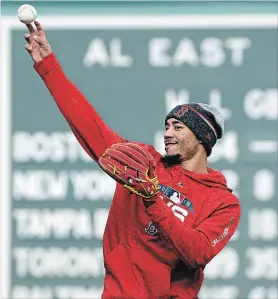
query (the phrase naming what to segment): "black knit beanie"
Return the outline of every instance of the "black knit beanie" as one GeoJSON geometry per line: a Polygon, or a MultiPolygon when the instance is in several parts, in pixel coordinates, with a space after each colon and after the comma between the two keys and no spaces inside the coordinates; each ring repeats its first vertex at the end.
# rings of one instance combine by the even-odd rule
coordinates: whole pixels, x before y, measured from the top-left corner
{"type": "Polygon", "coordinates": [[[210,105],[201,103],[191,103],[189,104],[179,105],[172,109],[166,117],[165,120],[165,124],[169,118],[174,118],[184,123],[195,135],[199,141],[201,141],[207,153],[207,156],[210,156],[213,147],[216,143],[217,139],[221,139],[224,132],[224,119],[221,113],[214,107],[210,105]]]}

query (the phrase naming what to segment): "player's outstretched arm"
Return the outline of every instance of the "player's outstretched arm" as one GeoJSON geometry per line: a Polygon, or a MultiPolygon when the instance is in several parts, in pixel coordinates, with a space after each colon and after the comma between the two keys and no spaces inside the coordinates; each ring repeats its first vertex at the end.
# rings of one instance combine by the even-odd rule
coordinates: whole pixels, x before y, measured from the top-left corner
{"type": "Polygon", "coordinates": [[[79,142],[89,155],[96,161],[102,155],[106,148],[115,143],[124,142],[122,138],[110,129],[83,95],[69,79],[67,78],[55,56],[47,39],[46,34],[39,22],[35,21],[36,30],[30,23],[26,25],[29,31],[24,36],[27,42],[25,48],[30,55],[34,62],[34,67],[43,80],[61,112],[67,121],[79,142]]]}

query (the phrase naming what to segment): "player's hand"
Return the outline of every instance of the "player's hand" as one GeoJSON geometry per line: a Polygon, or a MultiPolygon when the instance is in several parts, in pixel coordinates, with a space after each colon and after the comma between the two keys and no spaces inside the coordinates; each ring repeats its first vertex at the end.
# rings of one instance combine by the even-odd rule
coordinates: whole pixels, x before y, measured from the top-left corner
{"type": "Polygon", "coordinates": [[[36,30],[32,24],[26,24],[27,27],[30,33],[26,33],[24,36],[27,42],[25,46],[25,48],[28,52],[35,63],[37,63],[41,61],[50,54],[52,53],[52,51],[51,46],[50,46],[46,37],[45,31],[43,29],[41,25],[38,21],[34,21],[34,23],[36,27],[36,30]]]}
{"type": "Polygon", "coordinates": [[[98,163],[105,172],[130,191],[147,199],[152,199],[159,190],[159,185],[157,177],[155,173],[155,162],[151,154],[140,146],[134,143],[119,143],[113,145],[106,150],[103,155],[99,158],[98,163]]]}

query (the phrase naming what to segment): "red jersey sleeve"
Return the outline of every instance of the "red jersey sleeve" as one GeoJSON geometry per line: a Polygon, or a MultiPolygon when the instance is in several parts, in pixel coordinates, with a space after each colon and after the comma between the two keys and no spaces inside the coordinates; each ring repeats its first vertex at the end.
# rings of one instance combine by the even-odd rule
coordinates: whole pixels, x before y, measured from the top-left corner
{"type": "Polygon", "coordinates": [[[35,69],[41,77],[61,112],[62,113],[79,142],[87,153],[96,161],[102,155],[106,148],[115,143],[126,141],[108,127],[96,111],[74,84],[67,78],[54,54],[52,53],[40,62],[34,65],[35,69]]]}
{"type": "Polygon", "coordinates": [[[193,228],[186,224],[186,220],[183,222],[175,216],[171,209],[166,204],[163,200],[157,200],[157,202],[148,207],[146,211],[152,220],[156,227],[171,244],[176,252],[187,265],[192,268],[203,267],[211,261],[225,246],[234,233],[238,225],[240,217],[240,206],[237,202],[224,204],[212,213],[209,218],[205,219],[199,226],[193,228]]]}

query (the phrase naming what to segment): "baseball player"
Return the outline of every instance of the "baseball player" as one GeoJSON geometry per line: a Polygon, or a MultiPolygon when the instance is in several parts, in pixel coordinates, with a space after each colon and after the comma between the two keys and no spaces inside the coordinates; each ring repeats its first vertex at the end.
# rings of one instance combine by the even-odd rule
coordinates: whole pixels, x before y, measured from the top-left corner
{"type": "Polygon", "coordinates": [[[218,171],[208,168],[207,159],[218,139],[222,137],[224,129],[223,118],[216,109],[207,104],[195,103],[177,106],[165,117],[165,133],[164,137],[166,156],[161,156],[152,146],[126,140],[114,132],[104,121],[82,94],[67,77],[51,49],[43,29],[39,22],[35,21],[36,28],[28,24],[29,33],[24,35],[27,42],[25,47],[34,61],[34,68],[43,81],[74,134],[84,149],[99,166],[118,182],[116,188],[103,238],[103,247],[105,270],[104,287],[102,299],[156,299],[167,298],[190,299],[197,298],[204,279],[204,268],[226,245],[237,228],[240,217],[240,203],[227,186],[224,176],[218,171]]]}

